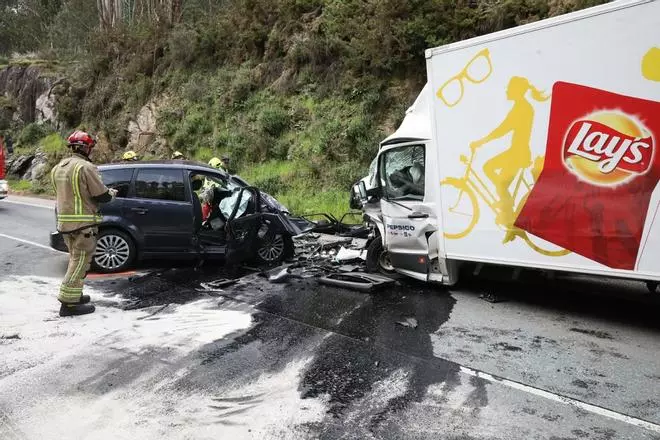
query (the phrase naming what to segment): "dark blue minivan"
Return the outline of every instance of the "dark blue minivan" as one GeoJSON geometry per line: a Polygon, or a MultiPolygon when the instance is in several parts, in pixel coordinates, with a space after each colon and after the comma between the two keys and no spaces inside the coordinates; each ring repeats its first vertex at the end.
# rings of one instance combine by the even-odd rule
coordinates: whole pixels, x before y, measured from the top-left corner
{"type": "MultiPolygon", "coordinates": [[[[100,209],[103,219],[99,226],[97,249],[92,264],[94,270],[106,273],[124,271],[139,260],[159,258],[190,259],[219,259],[236,264],[248,260],[255,260],[259,263],[275,264],[293,255],[292,237],[301,233],[306,221],[290,216],[285,207],[270,196],[249,185],[238,177],[194,161],[171,160],[167,161],[143,161],[103,165],[98,167],[105,185],[118,191],[117,197],[113,202],[101,205],[100,209]],[[200,198],[202,193],[212,201],[210,214],[204,220],[200,198]]],[[[60,233],[54,231],[51,235],[51,247],[63,251],[68,250],[60,233]]]]}

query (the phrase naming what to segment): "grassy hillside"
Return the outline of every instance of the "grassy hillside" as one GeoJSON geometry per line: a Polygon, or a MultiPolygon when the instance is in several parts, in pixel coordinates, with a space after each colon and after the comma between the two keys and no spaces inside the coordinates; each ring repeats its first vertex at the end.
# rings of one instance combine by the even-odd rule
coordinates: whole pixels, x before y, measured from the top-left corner
{"type": "Polygon", "coordinates": [[[364,174],[380,139],[393,131],[425,81],[424,49],[596,4],[603,0],[278,0],[183,0],[181,14],[172,23],[133,18],[103,31],[94,20],[94,2],[60,0],[46,27],[48,38],[35,44],[66,66],[70,83],[57,92],[57,107],[64,130],[81,125],[102,135],[102,151],[107,159],[122,153],[128,141],[126,126],[142,105],[153,100],[162,104],[158,128],[169,144],[153,152],[157,156],[165,156],[178,149],[202,161],[221,153],[230,153],[240,174],[282,200],[296,212],[324,210],[337,213],[347,210],[347,191],[352,183],[364,174]],[[86,19],[76,39],[61,28],[62,22],[68,22],[86,19]]]}

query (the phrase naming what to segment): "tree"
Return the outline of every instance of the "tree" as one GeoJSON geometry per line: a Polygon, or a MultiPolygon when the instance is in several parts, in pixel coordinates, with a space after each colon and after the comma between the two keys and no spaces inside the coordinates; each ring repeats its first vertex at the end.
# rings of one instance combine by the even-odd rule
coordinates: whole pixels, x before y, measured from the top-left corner
{"type": "Polygon", "coordinates": [[[107,30],[116,27],[119,23],[130,24],[143,21],[153,23],[173,23],[179,21],[181,17],[182,5],[182,0],[97,0],[97,8],[102,29],[107,30]]]}

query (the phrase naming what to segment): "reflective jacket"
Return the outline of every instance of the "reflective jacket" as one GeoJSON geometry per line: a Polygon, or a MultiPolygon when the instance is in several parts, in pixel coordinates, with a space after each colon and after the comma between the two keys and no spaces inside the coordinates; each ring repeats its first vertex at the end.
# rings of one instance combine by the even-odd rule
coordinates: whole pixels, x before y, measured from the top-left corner
{"type": "Polygon", "coordinates": [[[98,213],[98,203],[93,199],[106,193],[108,189],[103,183],[95,165],[82,155],[76,154],[64,159],[51,170],[51,178],[57,197],[57,229],[61,232],[69,232],[95,225],[101,221],[102,217],[98,213]]]}

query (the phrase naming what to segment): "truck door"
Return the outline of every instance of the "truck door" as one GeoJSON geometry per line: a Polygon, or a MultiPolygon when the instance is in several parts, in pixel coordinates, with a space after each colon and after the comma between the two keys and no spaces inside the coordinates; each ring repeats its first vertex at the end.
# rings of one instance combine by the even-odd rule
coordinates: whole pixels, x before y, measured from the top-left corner
{"type": "Polygon", "coordinates": [[[384,226],[383,243],[396,270],[409,276],[426,281],[429,273],[429,236],[437,230],[437,217],[433,203],[425,203],[426,187],[426,143],[414,143],[400,146],[394,146],[381,151],[379,162],[379,178],[381,189],[381,209],[384,226]]]}

